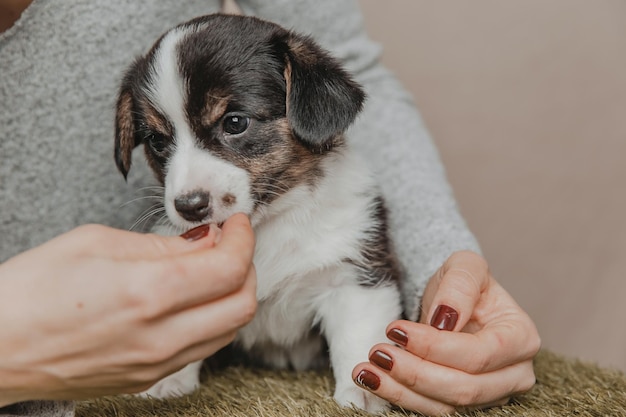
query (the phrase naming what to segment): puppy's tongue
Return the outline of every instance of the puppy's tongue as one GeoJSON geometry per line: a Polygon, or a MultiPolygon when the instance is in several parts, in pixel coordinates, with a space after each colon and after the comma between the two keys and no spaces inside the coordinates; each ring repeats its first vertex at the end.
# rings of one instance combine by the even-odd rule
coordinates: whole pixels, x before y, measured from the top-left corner
{"type": "Polygon", "coordinates": [[[213,232],[213,234],[216,244],[221,234],[221,225],[217,225],[213,223],[209,224],[204,224],[191,229],[183,233],[179,236],[189,241],[195,241],[204,238],[213,232]]]}

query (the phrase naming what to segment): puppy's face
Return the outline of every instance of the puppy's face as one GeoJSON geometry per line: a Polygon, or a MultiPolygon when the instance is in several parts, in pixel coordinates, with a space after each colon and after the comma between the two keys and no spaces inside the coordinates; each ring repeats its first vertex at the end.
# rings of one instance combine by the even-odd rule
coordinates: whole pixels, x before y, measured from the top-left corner
{"type": "Polygon", "coordinates": [[[142,143],[151,168],[165,187],[164,205],[170,222],[183,229],[202,223],[222,222],[237,211],[252,214],[261,206],[268,204],[297,185],[314,182],[319,172],[320,161],[334,147],[341,144],[343,132],[355,118],[362,105],[364,94],[335,61],[310,40],[287,31],[273,24],[250,17],[211,15],[182,24],[163,35],[148,53],[133,64],[124,78],[117,105],[115,151],[117,167],[126,176],[130,168],[132,149],[142,143]]]}

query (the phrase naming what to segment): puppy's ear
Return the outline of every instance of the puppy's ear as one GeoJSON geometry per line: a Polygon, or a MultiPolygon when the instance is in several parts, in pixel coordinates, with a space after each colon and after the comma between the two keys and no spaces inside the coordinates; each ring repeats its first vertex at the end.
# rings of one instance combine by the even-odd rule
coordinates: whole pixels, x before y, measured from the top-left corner
{"type": "Polygon", "coordinates": [[[366,95],[362,89],[341,66],[338,62],[309,38],[290,33],[286,41],[287,59],[285,71],[285,79],[287,83],[287,118],[295,134],[313,149],[320,151],[331,147],[335,136],[344,132],[354,120],[361,109],[366,95]]]}
{"type": "Polygon", "coordinates": [[[135,120],[136,107],[132,87],[132,76],[135,66],[133,66],[122,83],[117,102],[115,123],[116,121],[115,134],[115,148],[114,153],[116,165],[126,180],[126,178],[131,166],[132,152],[135,147],[139,145],[141,141],[137,139],[135,120]]]}

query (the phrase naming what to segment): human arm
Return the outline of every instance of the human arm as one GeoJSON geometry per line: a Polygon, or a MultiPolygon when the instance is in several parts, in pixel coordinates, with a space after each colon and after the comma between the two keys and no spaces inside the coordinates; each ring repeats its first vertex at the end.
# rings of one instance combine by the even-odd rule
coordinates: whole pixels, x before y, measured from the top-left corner
{"type": "Polygon", "coordinates": [[[78,399],[110,394],[142,391],[163,377],[181,368],[188,363],[208,356],[233,340],[236,330],[253,318],[256,305],[254,268],[251,263],[254,241],[249,222],[244,215],[235,215],[224,224],[220,238],[216,243],[214,230],[205,238],[192,242],[176,237],[145,235],[92,225],[80,227],[47,243],[8,260],[0,266],[0,319],[2,323],[2,342],[0,346],[0,406],[32,399],[78,399]]]}

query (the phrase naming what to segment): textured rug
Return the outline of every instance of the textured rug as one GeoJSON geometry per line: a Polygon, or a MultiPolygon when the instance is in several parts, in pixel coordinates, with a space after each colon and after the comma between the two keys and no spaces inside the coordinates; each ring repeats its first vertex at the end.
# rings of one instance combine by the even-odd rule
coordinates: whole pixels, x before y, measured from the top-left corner
{"type": "MultiPolygon", "coordinates": [[[[247,416],[278,417],[296,416],[309,417],[334,416],[345,417],[367,416],[370,414],[357,410],[340,408],[332,400],[333,379],[330,372],[308,372],[304,373],[282,372],[236,367],[232,367],[206,375],[202,388],[191,395],[171,400],[150,400],[132,397],[111,397],[78,403],[76,417],[198,417],[202,416],[233,417],[247,416]]],[[[456,416],[551,416],[626,416],[626,377],[623,373],[572,360],[550,352],[542,351],[535,360],[537,383],[533,390],[512,400],[508,405],[481,411],[472,411],[456,416]]],[[[395,408],[384,415],[389,417],[412,416],[419,415],[395,408]]]]}

